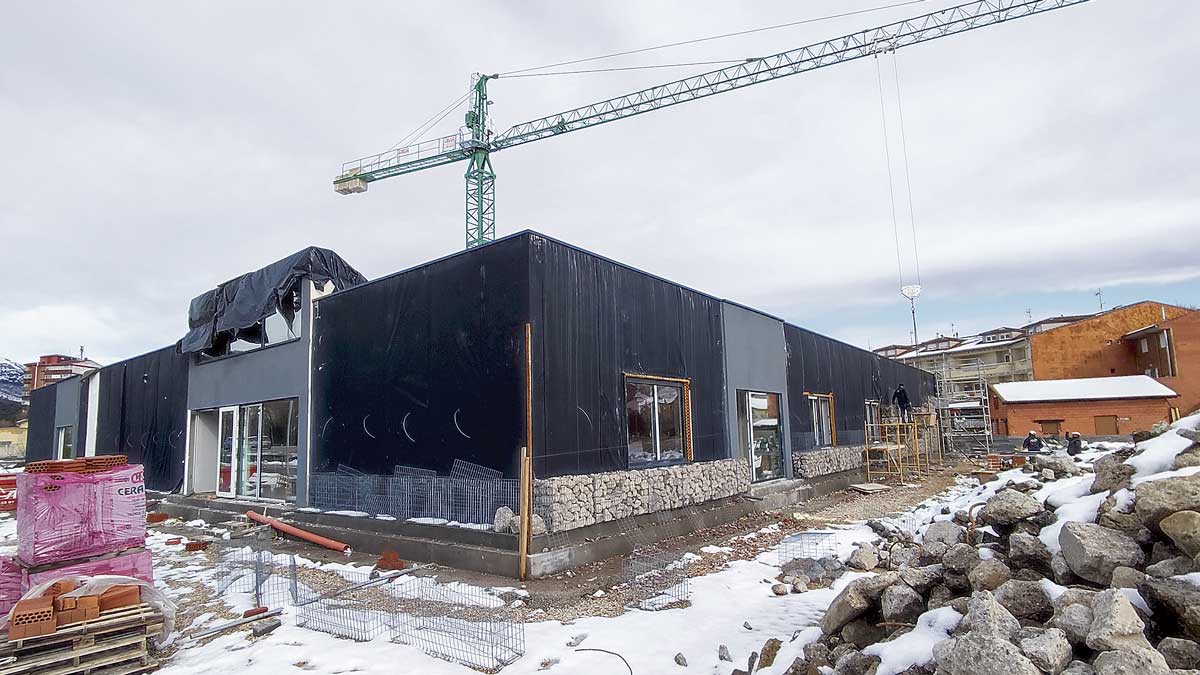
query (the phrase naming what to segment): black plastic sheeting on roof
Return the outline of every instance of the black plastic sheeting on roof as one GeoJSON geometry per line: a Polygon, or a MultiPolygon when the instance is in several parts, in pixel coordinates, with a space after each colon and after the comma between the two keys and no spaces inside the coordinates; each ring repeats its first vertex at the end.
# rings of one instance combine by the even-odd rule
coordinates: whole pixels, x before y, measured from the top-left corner
{"type": "MultiPolygon", "coordinates": [[[[248,328],[280,309],[280,299],[288,293],[299,279],[306,278],[319,283],[332,281],[337,291],[364,283],[367,279],[331,250],[317,247],[308,247],[261,269],[242,275],[198,296],[191,301],[189,312],[189,331],[180,342],[179,349],[182,353],[194,353],[209,348],[218,333],[248,328]]],[[[290,321],[292,316],[284,316],[290,321]]]]}
{"type": "Polygon", "coordinates": [[[177,353],[174,347],[168,347],[102,368],[93,377],[100,377],[100,392],[97,416],[96,455],[126,454],[130,463],[140,463],[144,466],[146,486],[150,489],[167,492],[176,490],[183,481],[188,410],[187,399],[189,356],[177,353]]]}
{"type": "Polygon", "coordinates": [[[56,406],[57,394],[56,385],[52,384],[32,390],[29,397],[30,402],[26,451],[26,461],[33,461],[54,459],[55,452],[54,445],[56,406]]]}
{"type": "Polygon", "coordinates": [[[532,234],[530,239],[533,342],[535,349],[534,386],[534,462],[536,475],[549,476],[623,470],[629,468],[625,373],[687,379],[691,382],[692,450],[696,462],[726,457],[726,404],[720,300],[575,248],[532,234]]]}
{"type": "Polygon", "coordinates": [[[336,470],[339,463],[370,474],[391,474],[396,464],[448,472],[457,457],[517,477],[519,452],[524,437],[525,365],[524,329],[528,308],[528,255],[523,236],[503,240],[319,300],[313,331],[311,468],[315,472],[336,470]]]}

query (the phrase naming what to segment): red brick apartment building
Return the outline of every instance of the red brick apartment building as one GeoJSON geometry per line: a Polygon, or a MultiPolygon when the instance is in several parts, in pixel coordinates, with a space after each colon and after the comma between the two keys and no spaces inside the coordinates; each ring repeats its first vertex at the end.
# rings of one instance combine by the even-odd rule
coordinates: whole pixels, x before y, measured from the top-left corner
{"type": "MultiPolygon", "coordinates": [[[[1153,301],[1145,301],[1109,310],[1065,325],[1029,335],[1033,380],[1054,380],[1139,375],[1149,376],[1178,394],[1169,405],[1176,410],[1162,418],[1188,414],[1200,408],[1200,311],[1153,301]]],[[[1027,432],[1013,428],[1008,433],[1021,434],[1027,432]]]]}
{"type": "Polygon", "coordinates": [[[1143,375],[998,383],[991,386],[990,411],[995,435],[1021,436],[1031,430],[1047,436],[1061,436],[1068,432],[1078,432],[1085,436],[1123,435],[1142,430],[1149,430],[1155,423],[1169,419],[1177,393],[1149,376],[1143,375]]]}
{"type": "Polygon", "coordinates": [[[23,401],[28,404],[30,392],[35,389],[48,385],[75,375],[80,375],[99,368],[99,364],[89,359],[56,354],[42,356],[35,362],[24,364],[26,370],[23,380],[23,401]]]}

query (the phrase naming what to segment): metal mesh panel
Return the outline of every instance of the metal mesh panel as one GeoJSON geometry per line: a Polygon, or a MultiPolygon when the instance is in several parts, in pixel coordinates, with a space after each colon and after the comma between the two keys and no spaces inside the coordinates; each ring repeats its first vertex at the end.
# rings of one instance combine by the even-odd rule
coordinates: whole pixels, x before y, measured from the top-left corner
{"type": "Polygon", "coordinates": [[[393,474],[398,476],[405,475],[422,476],[433,477],[437,475],[437,472],[433,470],[403,465],[396,465],[393,470],[393,474]]]}
{"type": "Polygon", "coordinates": [[[305,569],[296,571],[297,582],[296,625],[347,639],[364,642],[389,634],[389,615],[395,608],[394,598],[378,583],[363,587],[372,581],[370,572],[341,571],[335,575],[317,570],[305,569]]]}
{"type": "Polygon", "coordinates": [[[222,549],[216,572],[218,594],[225,596],[243,596],[255,606],[276,608],[295,603],[295,589],[292,582],[293,578],[294,556],[275,556],[268,546],[256,547],[248,546],[236,547],[229,546],[222,549]]]}
{"type": "Polygon", "coordinates": [[[497,510],[503,505],[517,511],[519,504],[519,480],[506,478],[484,479],[433,476],[407,473],[395,475],[354,475],[339,472],[335,473],[315,473],[312,477],[312,502],[315,507],[326,510],[343,510],[363,512],[374,515],[386,514],[401,520],[416,518],[441,520],[469,524],[492,524],[497,510]]]}
{"type": "Polygon", "coordinates": [[[425,583],[405,586],[404,591],[415,590],[414,597],[402,601],[392,624],[392,641],[416,646],[433,655],[481,670],[495,671],[519,658],[525,652],[525,630],[519,616],[501,600],[482,588],[457,584],[425,583]]]}
{"type": "Polygon", "coordinates": [[[795,533],[784,538],[779,547],[779,565],[781,566],[796,559],[803,558],[816,560],[836,555],[835,533],[827,530],[812,530],[795,533]]]}
{"type": "Polygon", "coordinates": [[[503,478],[503,473],[496,470],[459,459],[455,459],[450,473],[450,477],[455,478],[461,478],[481,480],[493,480],[503,478]]]}

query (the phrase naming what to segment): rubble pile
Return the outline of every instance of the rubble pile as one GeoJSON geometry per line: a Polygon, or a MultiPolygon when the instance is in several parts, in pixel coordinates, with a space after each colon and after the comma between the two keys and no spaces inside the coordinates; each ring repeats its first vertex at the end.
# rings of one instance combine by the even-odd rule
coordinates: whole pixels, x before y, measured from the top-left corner
{"type": "Polygon", "coordinates": [[[876,520],[868,523],[880,539],[859,545],[843,567],[831,561],[797,560],[784,567],[778,582],[796,592],[827,584],[847,573],[858,573],[835,597],[802,652],[783,672],[789,675],[1040,675],[1200,675],[1200,474],[1192,473],[1200,462],[1199,415],[1182,420],[1156,439],[1093,456],[1093,464],[1065,455],[1033,456],[1025,467],[1004,473],[978,490],[974,503],[954,503],[912,536],[876,520]]]}

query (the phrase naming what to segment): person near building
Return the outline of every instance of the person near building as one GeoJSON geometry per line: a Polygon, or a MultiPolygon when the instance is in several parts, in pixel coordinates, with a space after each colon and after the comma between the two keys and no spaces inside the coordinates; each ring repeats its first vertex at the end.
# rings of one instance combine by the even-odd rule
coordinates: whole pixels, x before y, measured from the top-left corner
{"type": "Polygon", "coordinates": [[[1044,443],[1035,431],[1030,430],[1027,435],[1022,444],[1023,450],[1029,452],[1038,452],[1044,449],[1044,443]]]}
{"type": "Polygon", "coordinates": [[[1070,432],[1068,435],[1068,441],[1067,450],[1068,454],[1072,456],[1079,455],[1083,450],[1083,443],[1081,435],[1079,432],[1070,432]]]}
{"type": "Polygon", "coordinates": [[[905,389],[904,384],[899,384],[892,397],[892,401],[899,409],[902,422],[911,422],[912,420],[910,399],[905,389]]]}

